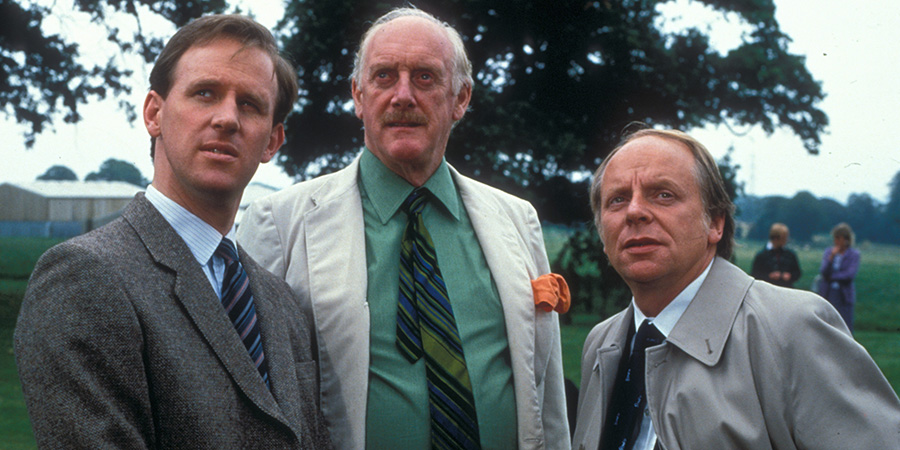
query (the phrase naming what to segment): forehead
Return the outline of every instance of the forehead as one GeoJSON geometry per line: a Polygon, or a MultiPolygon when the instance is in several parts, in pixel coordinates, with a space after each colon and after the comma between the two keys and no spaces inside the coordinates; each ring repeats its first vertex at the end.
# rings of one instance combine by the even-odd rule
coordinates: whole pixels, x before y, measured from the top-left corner
{"type": "Polygon", "coordinates": [[[603,175],[601,190],[638,181],[644,184],[654,182],[665,182],[675,184],[688,189],[697,185],[694,169],[695,165],[694,157],[686,145],[674,140],[655,136],[645,136],[631,141],[621,148],[609,161],[603,175]]]}
{"type": "Polygon", "coordinates": [[[173,83],[190,82],[195,78],[228,79],[235,82],[244,83],[254,83],[266,87],[271,87],[277,90],[277,84],[274,72],[274,63],[269,55],[261,48],[254,46],[247,46],[232,38],[223,37],[215,39],[209,42],[192,46],[186,50],[178,60],[174,72],[173,83]]]}
{"type": "Polygon", "coordinates": [[[384,24],[374,31],[368,46],[366,58],[366,66],[402,63],[445,65],[450,60],[452,53],[452,47],[444,29],[439,25],[427,19],[419,17],[400,17],[384,24]]]}

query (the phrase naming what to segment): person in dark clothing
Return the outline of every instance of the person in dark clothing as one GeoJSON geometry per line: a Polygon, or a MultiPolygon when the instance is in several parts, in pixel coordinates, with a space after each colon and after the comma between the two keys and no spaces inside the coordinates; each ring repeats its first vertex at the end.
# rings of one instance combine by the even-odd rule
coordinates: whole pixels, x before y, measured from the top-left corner
{"type": "Polygon", "coordinates": [[[785,247],[789,237],[789,230],[787,226],[781,223],[775,223],[770,227],[769,241],[765,249],[756,254],[753,262],[751,275],[755,278],[776,285],[790,288],[802,274],[796,254],[791,250],[785,247]]]}

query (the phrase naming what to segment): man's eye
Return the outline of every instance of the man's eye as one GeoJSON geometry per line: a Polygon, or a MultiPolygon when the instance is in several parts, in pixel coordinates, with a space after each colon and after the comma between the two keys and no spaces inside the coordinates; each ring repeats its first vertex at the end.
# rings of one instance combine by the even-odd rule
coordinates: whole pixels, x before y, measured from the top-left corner
{"type": "Polygon", "coordinates": [[[205,89],[197,91],[195,95],[202,97],[211,97],[212,95],[212,91],[207,89],[205,89]]]}
{"type": "Polygon", "coordinates": [[[421,79],[424,81],[429,81],[433,80],[433,76],[429,73],[424,73],[420,75],[420,79],[421,79]]]}

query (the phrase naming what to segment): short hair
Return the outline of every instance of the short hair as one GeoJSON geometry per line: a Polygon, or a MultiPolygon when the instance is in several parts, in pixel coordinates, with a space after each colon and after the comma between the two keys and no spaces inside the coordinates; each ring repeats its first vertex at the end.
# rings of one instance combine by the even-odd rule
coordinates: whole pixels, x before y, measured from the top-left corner
{"type": "Polygon", "coordinates": [[[834,238],[840,237],[845,238],[848,242],[849,246],[854,246],[855,236],[853,231],[849,224],[843,222],[838,224],[832,229],[831,233],[834,238]]]}
{"type": "Polygon", "coordinates": [[[781,223],[773,223],[770,228],[769,235],[769,239],[772,240],[776,239],[787,238],[789,234],[789,228],[785,224],[781,223]]]}
{"type": "Polygon", "coordinates": [[[717,246],[717,255],[727,259],[731,258],[734,248],[735,221],[733,217],[734,205],[725,188],[725,184],[715,160],[706,148],[696,139],[681,131],[644,128],[625,136],[602,162],[594,174],[590,192],[590,201],[596,228],[602,237],[601,212],[602,199],[600,190],[603,176],[610,160],[627,144],[640,138],[647,137],[656,137],[680,143],[686,146],[692,154],[695,162],[693,170],[699,189],[707,220],[718,217],[724,217],[723,235],[717,246]]]}
{"type": "MultiPolygon", "coordinates": [[[[167,97],[174,82],[174,73],[181,56],[193,47],[206,45],[216,39],[225,38],[233,39],[241,43],[244,47],[258,48],[266,53],[272,60],[278,89],[272,124],[283,123],[298,97],[298,82],[296,70],[282,55],[277,46],[276,40],[269,30],[249,17],[235,14],[216,14],[197,18],[177,31],[162,50],[150,73],[150,89],[158,93],[163,99],[167,97]]],[[[154,145],[155,139],[151,139],[151,159],[154,154],[154,145]]]]}
{"type": "Polygon", "coordinates": [[[453,54],[450,61],[451,79],[451,87],[455,95],[465,86],[473,87],[472,64],[468,57],[461,35],[453,27],[430,14],[414,7],[403,7],[394,9],[378,18],[362,36],[358,50],[355,56],[351,78],[359,87],[361,84],[363,67],[368,56],[369,45],[377,30],[393,20],[404,17],[418,17],[428,20],[443,30],[452,47],[453,54]]]}

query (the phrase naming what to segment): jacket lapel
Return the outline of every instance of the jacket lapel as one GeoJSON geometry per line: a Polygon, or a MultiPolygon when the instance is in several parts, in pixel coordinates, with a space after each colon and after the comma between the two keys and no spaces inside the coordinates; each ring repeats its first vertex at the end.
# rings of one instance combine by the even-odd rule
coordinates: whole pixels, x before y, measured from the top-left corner
{"type": "Polygon", "coordinates": [[[582,380],[583,389],[586,385],[588,390],[579,397],[583,400],[579,403],[579,429],[583,420],[586,424],[584,433],[581,437],[581,448],[598,448],[600,443],[601,431],[605,423],[607,410],[609,406],[618,370],[628,333],[629,324],[633,319],[633,305],[629,304],[628,308],[614,318],[615,322],[611,325],[608,333],[596,350],[595,356],[590,374],[591,380],[582,380]],[[591,412],[582,415],[581,408],[591,412]]]}
{"type": "Polygon", "coordinates": [[[710,367],[716,365],[721,356],[743,300],[754,280],[740,269],[722,258],[716,257],[710,272],[692,301],[667,338],[666,340],[694,358],[710,367]]]}
{"type": "Polygon", "coordinates": [[[323,394],[342,401],[322,402],[324,416],[352,425],[332,424],[332,429],[351,429],[353,436],[334,437],[336,442],[348,442],[360,445],[363,441],[365,420],[368,383],[370,318],[367,300],[367,273],[363,210],[358,184],[359,157],[348,167],[332,175],[310,198],[314,205],[300,220],[303,224],[309,268],[309,290],[319,336],[321,387],[323,394]],[[353,427],[354,423],[363,427],[353,427]]]}
{"type": "Polygon", "coordinates": [[[517,417],[519,442],[539,441],[543,435],[535,382],[535,323],[536,317],[530,280],[540,275],[532,259],[522,251],[522,245],[512,219],[503,215],[505,209],[493,198],[484,194],[484,188],[450,168],[499,294],[504,315],[511,360],[517,406],[517,417]]]}
{"type": "Polygon", "coordinates": [[[186,312],[231,377],[248,398],[268,414],[287,424],[286,419],[249,358],[246,350],[204,274],[182,239],[142,194],[138,194],[131,207],[123,213],[123,217],[131,224],[156,262],[172,270],[174,274],[174,299],[182,304],[186,312]]]}

